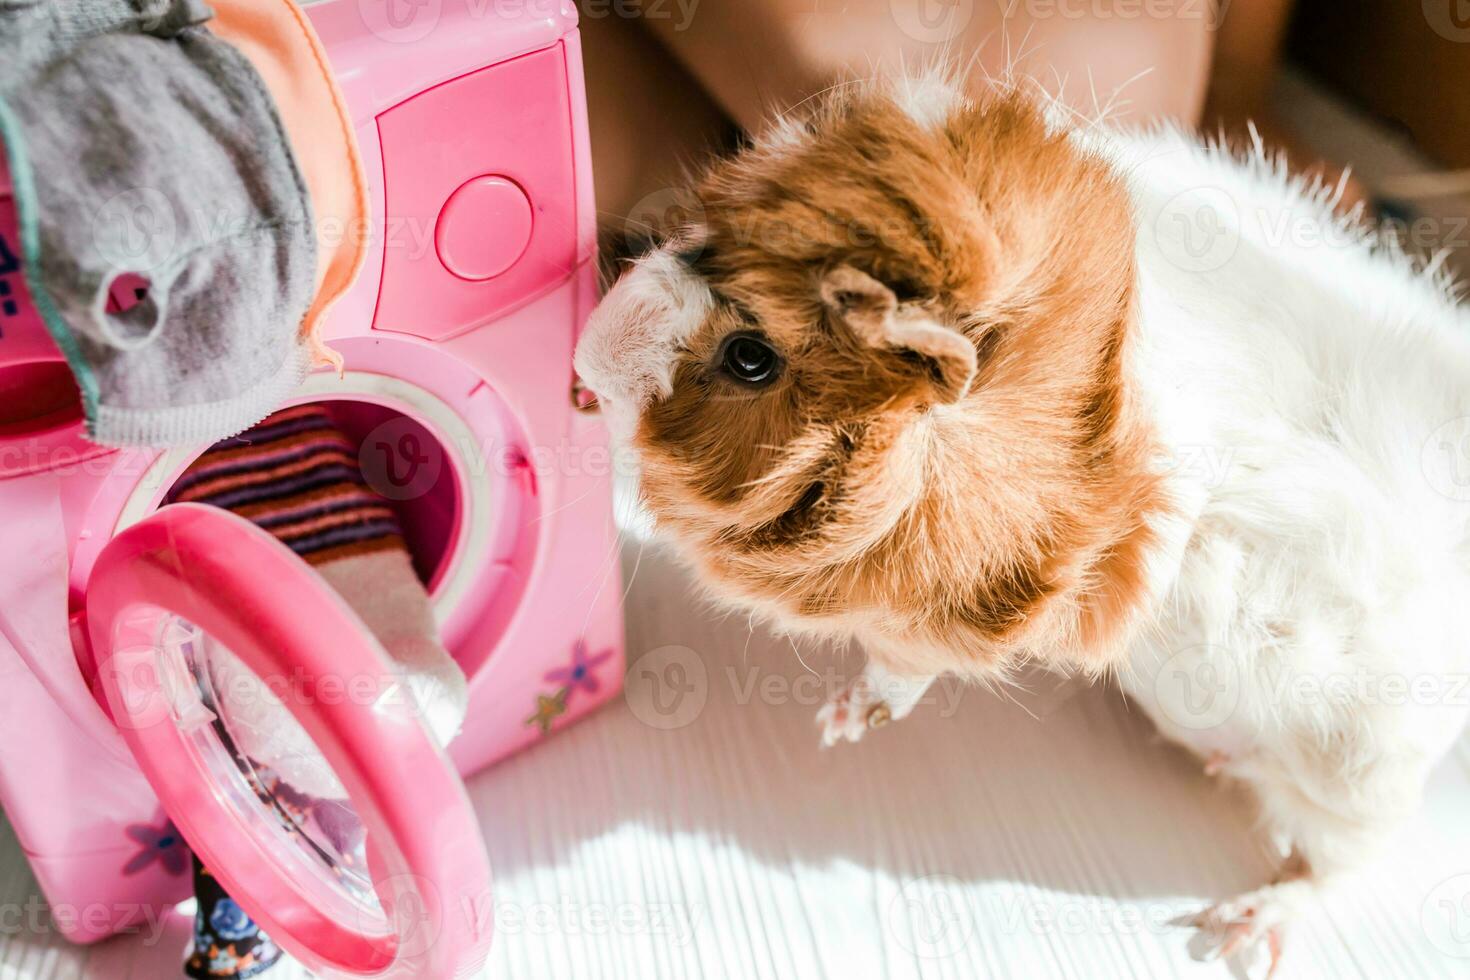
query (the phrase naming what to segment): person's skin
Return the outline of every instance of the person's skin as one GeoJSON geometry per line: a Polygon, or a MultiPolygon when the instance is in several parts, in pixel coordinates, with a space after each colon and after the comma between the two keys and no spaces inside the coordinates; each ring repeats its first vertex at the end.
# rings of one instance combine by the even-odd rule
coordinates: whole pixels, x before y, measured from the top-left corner
{"type": "Polygon", "coordinates": [[[1353,176],[1344,177],[1344,167],[1326,159],[1296,138],[1292,132],[1277,123],[1271,105],[1271,93],[1278,73],[1294,0],[1232,0],[1219,30],[1201,129],[1210,136],[1221,134],[1237,149],[1249,148],[1257,133],[1270,150],[1286,152],[1291,169],[1343,188],[1338,207],[1344,214],[1360,203],[1368,204],[1372,196],[1368,188],[1353,176]]]}
{"type": "Polygon", "coordinates": [[[982,89],[987,73],[998,74],[1013,60],[1080,111],[1091,113],[1121,89],[1113,111],[1130,119],[1173,118],[1194,124],[1203,105],[1211,50],[1212,0],[579,0],[599,205],[603,227],[615,237],[644,200],[679,181],[679,167],[698,160],[721,142],[729,120],[753,131],[776,109],[790,106],[840,80],[946,57],[961,63],[975,58],[972,84],[982,89]],[[1175,16],[1148,16],[1161,10],[1175,10],[1175,16]]]}
{"type": "Polygon", "coordinates": [[[1246,121],[1267,115],[1270,94],[1279,65],[1293,0],[1236,0],[1227,9],[1217,40],[1204,116],[1206,129],[1220,122],[1228,128],[1242,127],[1246,121]]]}
{"type": "Polygon", "coordinates": [[[613,16],[595,16],[589,10],[581,19],[582,45],[599,224],[615,254],[623,236],[636,237],[641,222],[638,203],[679,182],[682,170],[724,147],[733,126],[703,90],[637,21],[613,16]]]}
{"type": "Polygon", "coordinates": [[[739,124],[752,129],[773,110],[814,94],[835,81],[945,58],[962,63],[977,59],[969,82],[978,90],[1013,63],[1082,113],[1091,113],[1121,92],[1113,108],[1127,119],[1144,120],[1165,117],[1194,123],[1203,107],[1210,64],[1216,0],[701,0],[688,16],[644,17],[643,21],[739,124]]]}
{"type": "Polygon", "coordinates": [[[1212,23],[1204,14],[1215,0],[621,0],[581,0],[584,55],[599,208],[604,229],[616,238],[643,201],[680,181],[680,167],[697,161],[721,143],[730,120],[747,130],[757,130],[770,113],[813,95],[838,80],[946,57],[962,63],[976,57],[971,79],[977,90],[1015,58],[1054,92],[1065,78],[1064,95],[1078,111],[1091,112],[1121,88],[1114,110],[1130,119],[1170,117],[1194,123],[1204,102],[1212,23]],[[1156,10],[1162,5],[1202,12],[1165,18],[1125,15],[1130,4],[1156,10]]]}
{"type": "Polygon", "coordinates": [[[1165,118],[1242,138],[1250,121],[1258,121],[1269,143],[1286,146],[1298,166],[1319,163],[1272,124],[1268,104],[1293,0],[581,0],[600,205],[605,215],[628,215],[639,201],[678,180],[677,162],[695,161],[721,141],[721,109],[739,126],[754,131],[773,111],[796,104],[843,80],[944,58],[962,64],[975,59],[969,82],[979,92],[1010,64],[1085,115],[1111,103],[1110,117],[1132,123],[1165,118]],[[663,46],[633,35],[651,31],[663,46]]]}

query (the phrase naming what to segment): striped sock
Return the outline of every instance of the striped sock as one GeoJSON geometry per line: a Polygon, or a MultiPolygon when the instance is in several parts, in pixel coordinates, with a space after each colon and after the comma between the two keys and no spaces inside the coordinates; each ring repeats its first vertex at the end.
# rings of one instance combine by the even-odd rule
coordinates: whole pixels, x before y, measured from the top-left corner
{"type": "Polygon", "coordinates": [[[393,549],[407,550],[394,510],[364,482],[355,447],[337,427],[330,413],[321,405],[309,404],[278,411],[247,432],[215,444],[196,460],[169,492],[169,503],[195,502],[221,507],[248,519],[274,535],[309,563],[319,565],[346,557],[393,549]]]}
{"type": "MultiPolygon", "coordinates": [[[[264,528],[302,557],[351,606],[401,672],[433,737],[442,745],[454,738],[469,706],[466,678],[450,654],[443,648],[427,591],[415,572],[401,528],[388,502],[365,483],[355,447],[336,425],[330,413],[320,405],[304,405],[277,412],[246,433],[215,444],[185,471],[168,496],[169,503],[195,502],[225,508],[264,528]]],[[[249,729],[257,739],[242,749],[263,760],[300,791],[325,799],[340,791],[333,779],[325,782],[311,767],[293,770],[280,760],[315,757],[291,741],[296,735],[262,721],[249,729]]]]}

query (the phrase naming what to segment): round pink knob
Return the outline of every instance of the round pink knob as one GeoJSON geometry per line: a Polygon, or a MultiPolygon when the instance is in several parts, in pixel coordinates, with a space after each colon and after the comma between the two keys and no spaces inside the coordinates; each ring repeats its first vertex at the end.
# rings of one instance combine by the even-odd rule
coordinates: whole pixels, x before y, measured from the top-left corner
{"type": "Polygon", "coordinates": [[[485,175],[469,180],[453,192],[441,210],[436,223],[435,241],[438,257],[446,269],[459,278],[471,281],[487,280],[508,270],[525,251],[531,239],[533,220],[532,203],[518,184],[503,176],[485,175]]]}

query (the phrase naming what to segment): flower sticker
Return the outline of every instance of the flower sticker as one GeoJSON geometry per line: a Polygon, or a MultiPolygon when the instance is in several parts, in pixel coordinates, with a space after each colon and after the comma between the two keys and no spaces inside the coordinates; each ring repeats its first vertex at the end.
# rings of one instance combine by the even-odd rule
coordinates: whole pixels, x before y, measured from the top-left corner
{"type": "Polygon", "coordinates": [[[543,681],[554,686],[552,692],[536,694],[534,713],[523,721],[525,725],[538,728],[543,735],[549,734],[557,718],[566,713],[572,693],[580,691],[595,695],[601,688],[601,683],[594,670],[612,657],[615,651],[610,648],[590,656],[585,640],[578,640],[574,646],[571,661],[567,666],[551,670],[543,675],[543,681]]]}
{"type": "Polygon", "coordinates": [[[544,681],[565,687],[568,695],[577,690],[595,694],[600,688],[600,683],[593,669],[613,657],[613,649],[608,649],[600,652],[594,656],[589,656],[585,640],[579,640],[574,647],[572,661],[568,666],[550,671],[544,675],[544,681]]]}
{"type": "Polygon", "coordinates": [[[139,845],[139,849],[122,868],[122,874],[127,877],[141,872],[158,862],[169,875],[183,875],[187,865],[187,844],[169,819],[165,818],[160,825],[134,824],[125,827],[125,834],[139,845]]]}

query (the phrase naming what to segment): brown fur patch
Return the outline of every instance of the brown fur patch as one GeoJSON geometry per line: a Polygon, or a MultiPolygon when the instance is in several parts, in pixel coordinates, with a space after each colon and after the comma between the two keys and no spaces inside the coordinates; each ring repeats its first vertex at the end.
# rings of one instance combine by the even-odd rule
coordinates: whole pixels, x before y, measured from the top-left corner
{"type": "Polygon", "coordinates": [[[1145,562],[1155,544],[1149,522],[1168,506],[1149,464],[1153,439],[1131,394],[1124,364],[1134,312],[1133,222],[1128,194],[1108,167],[1047,128],[1035,106],[1017,95],[963,108],[938,129],[922,129],[876,89],[826,105],[801,146],[751,149],[713,166],[695,188],[705,221],[689,261],[720,300],[677,363],[672,394],[646,409],[638,431],[647,503],[720,594],[802,627],[862,637],[896,669],[983,671],[1029,656],[1098,669],[1109,663],[1127,639],[1146,592],[1145,562]],[[974,374],[958,403],[944,405],[946,375],[935,371],[936,346],[855,327],[846,316],[881,314],[883,297],[823,298],[823,284],[838,267],[851,267],[887,287],[904,321],[955,332],[974,344],[974,374]],[[752,390],[721,374],[720,342],[735,330],[760,332],[782,356],[785,370],[775,385],[752,390]]]}

